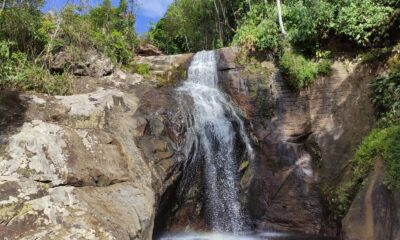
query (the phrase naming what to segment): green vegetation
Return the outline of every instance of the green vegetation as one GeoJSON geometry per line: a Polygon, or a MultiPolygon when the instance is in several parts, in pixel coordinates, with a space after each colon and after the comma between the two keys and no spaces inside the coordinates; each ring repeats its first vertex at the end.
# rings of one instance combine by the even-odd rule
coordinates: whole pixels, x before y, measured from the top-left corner
{"type": "Polygon", "coordinates": [[[354,1],[349,1],[340,8],[338,14],[337,19],[334,23],[333,28],[338,33],[348,37],[359,45],[368,46],[376,44],[380,45],[382,41],[388,38],[388,32],[394,19],[395,8],[387,5],[385,1],[363,0],[352,0],[354,1]]]}
{"type": "Polygon", "coordinates": [[[341,184],[339,188],[335,191],[332,201],[333,204],[336,208],[336,212],[339,216],[343,217],[346,213],[352,201],[359,190],[361,188],[365,185],[369,174],[373,169],[376,161],[383,161],[385,177],[386,183],[389,189],[400,189],[400,137],[400,125],[394,125],[387,128],[373,130],[364,140],[360,146],[349,166],[351,169],[351,176],[341,184]]]}
{"type": "Polygon", "coordinates": [[[285,50],[280,60],[280,68],[284,77],[286,78],[291,86],[299,90],[307,86],[319,75],[324,75],[330,73],[331,67],[330,69],[331,62],[327,59],[323,59],[318,62],[314,62],[305,58],[304,56],[289,50],[285,50]]]}
{"type": "Polygon", "coordinates": [[[380,47],[390,43],[391,38],[390,34],[400,30],[400,0],[341,0],[337,1],[325,0],[291,0],[283,1],[283,20],[287,34],[282,36],[277,19],[278,18],[276,2],[265,0],[254,0],[250,1],[240,0],[229,1],[225,0],[201,0],[197,1],[185,0],[176,0],[170,7],[167,13],[151,30],[148,35],[149,40],[167,53],[193,52],[204,49],[210,49],[232,45],[239,45],[248,53],[268,51],[276,54],[278,59],[284,60],[280,64],[286,73],[289,83],[298,89],[306,86],[320,74],[330,74],[330,61],[326,59],[322,61],[319,57],[315,57],[321,49],[327,49],[331,44],[331,39],[336,39],[356,49],[380,47]],[[287,50],[281,49],[293,49],[293,53],[287,50]]]}
{"type": "Polygon", "coordinates": [[[147,64],[136,64],[134,68],[134,72],[139,74],[142,75],[146,76],[149,75],[150,71],[150,66],[147,64]]]}
{"type": "MultiPolygon", "coordinates": [[[[128,5],[126,0],[120,0],[119,7],[112,7],[109,0],[104,0],[102,4],[93,8],[87,8],[83,6],[67,5],[59,13],[47,14],[41,12],[44,1],[40,0],[20,1],[6,0],[0,9],[0,88],[4,88],[40,92],[51,94],[68,94],[71,89],[71,78],[66,70],[63,74],[50,72],[48,65],[53,61],[55,54],[61,51],[67,52],[70,56],[72,61],[80,61],[83,54],[89,50],[95,50],[106,55],[116,63],[123,64],[129,64],[133,57],[134,49],[137,39],[134,29],[135,18],[132,11],[133,7],[128,5]]],[[[69,66],[65,66],[67,71],[69,66]]]]}
{"type": "Polygon", "coordinates": [[[246,51],[267,50],[274,51],[278,49],[280,40],[279,34],[280,36],[279,28],[276,21],[277,13],[275,7],[267,8],[262,4],[258,4],[252,7],[252,8],[244,17],[242,25],[238,28],[236,33],[233,39],[233,43],[242,46],[246,51]]]}
{"type": "MultiPolygon", "coordinates": [[[[197,1],[177,0],[170,7],[164,18],[154,25],[148,37],[165,52],[176,52],[197,51],[203,49],[211,49],[217,47],[226,46],[232,43],[240,45],[250,50],[261,50],[277,51],[282,38],[277,21],[277,9],[275,1],[255,0],[251,1],[239,0],[230,1],[222,0],[201,0],[197,1]]],[[[289,40],[290,44],[300,50],[312,53],[328,42],[330,37],[340,38],[360,47],[370,47],[384,44],[389,38],[390,31],[399,31],[400,1],[394,0],[341,0],[337,1],[323,0],[288,0],[283,2],[283,21],[288,35],[284,37],[289,40]]]]}
{"type": "Polygon", "coordinates": [[[224,46],[229,45],[235,31],[237,22],[236,19],[241,13],[245,1],[241,0],[199,0],[195,1],[191,0],[177,0],[172,3],[166,14],[158,23],[154,25],[147,37],[164,52],[168,54],[187,52],[194,52],[203,49],[212,49],[224,46]]]}
{"type": "Polygon", "coordinates": [[[8,42],[0,42],[0,86],[4,88],[13,89],[17,89],[27,91],[31,90],[54,95],[64,95],[68,93],[71,85],[70,76],[66,73],[59,75],[53,75],[47,70],[29,61],[27,55],[21,51],[13,52],[10,50],[14,43],[8,42]]]}
{"type": "Polygon", "coordinates": [[[396,71],[385,77],[381,77],[377,79],[372,83],[373,93],[372,100],[380,114],[381,119],[379,124],[382,126],[388,126],[392,124],[400,121],[400,71],[396,71]]]}
{"type": "Polygon", "coordinates": [[[128,9],[126,1],[120,1],[120,7],[111,7],[110,1],[105,0],[102,5],[89,10],[85,15],[85,10],[73,5],[68,5],[55,17],[60,19],[60,32],[57,34],[53,48],[56,49],[65,46],[73,46],[82,49],[93,48],[105,54],[115,62],[124,64],[128,64],[133,57],[134,47],[137,42],[137,38],[134,29],[135,17],[128,9]]]}

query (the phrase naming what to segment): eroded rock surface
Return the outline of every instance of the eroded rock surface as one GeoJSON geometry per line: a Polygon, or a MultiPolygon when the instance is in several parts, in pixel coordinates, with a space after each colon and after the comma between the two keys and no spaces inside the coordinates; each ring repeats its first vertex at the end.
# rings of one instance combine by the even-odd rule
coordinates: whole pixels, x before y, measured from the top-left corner
{"type": "Polygon", "coordinates": [[[5,110],[1,119],[2,124],[0,158],[0,238],[7,239],[151,239],[155,212],[156,190],[152,187],[153,177],[152,165],[145,162],[135,144],[134,133],[138,121],[132,118],[137,109],[139,100],[134,91],[124,91],[125,85],[119,87],[99,88],[94,92],[62,97],[17,95],[12,98],[24,107],[18,118],[19,124],[13,127],[12,109],[7,106],[7,102],[0,103],[5,110]]]}

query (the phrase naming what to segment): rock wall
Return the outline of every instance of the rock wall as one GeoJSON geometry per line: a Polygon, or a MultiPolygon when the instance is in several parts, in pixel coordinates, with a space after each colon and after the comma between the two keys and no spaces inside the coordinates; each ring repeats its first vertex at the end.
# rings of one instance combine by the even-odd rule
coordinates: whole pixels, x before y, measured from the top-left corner
{"type": "Polygon", "coordinates": [[[340,225],[328,211],[328,206],[322,190],[332,186],[339,180],[346,164],[352,157],[359,143],[375,124],[374,110],[369,98],[368,82],[377,76],[380,69],[345,60],[336,60],[332,66],[332,73],[328,76],[317,79],[313,85],[300,92],[293,91],[283,79],[272,61],[259,63],[255,72],[237,63],[238,50],[224,49],[219,51],[222,65],[231,67],[221,67],[220,81],[233,100],[244,110],[249,109],[248,119],[250,123],[249,131],[259,152],[242,179],[243,185],[244,201],[249,207],[249,212],[257,229],[271,229],[279,231],[338,236],[340,225]],[[266,99],[263,95],[270,95],[266,99]]]}

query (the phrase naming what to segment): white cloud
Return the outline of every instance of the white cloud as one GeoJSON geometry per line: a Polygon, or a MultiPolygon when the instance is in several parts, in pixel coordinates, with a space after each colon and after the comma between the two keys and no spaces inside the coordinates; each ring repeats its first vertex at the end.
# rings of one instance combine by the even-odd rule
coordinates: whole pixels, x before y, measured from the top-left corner
{"type": "Polygon", "coordinates": [[[139,5],[138,14],[144,16],[152,18],[159,18],[163,16],[167,10],[169,5],[174,1],[172,0],[139,0],[139,5]]]}

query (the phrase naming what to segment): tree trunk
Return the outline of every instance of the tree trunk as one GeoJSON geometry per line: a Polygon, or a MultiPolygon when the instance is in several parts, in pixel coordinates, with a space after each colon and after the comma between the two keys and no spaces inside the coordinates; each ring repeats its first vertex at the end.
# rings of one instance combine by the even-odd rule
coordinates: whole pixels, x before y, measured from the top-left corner
{"type": "Polygon", "coordinates": [[[3,0],[2,5],[0,10],[0,14],[5,8],[6,0],[3,0]]]}
{"type": "Polygon", "coordinates": [[[220,18],[219,10],[217,6],[216,0],[212,1],[214,2],[214,5],[218,20],[217,19],[218,31],[219,34],[221,41],[223,37],[222,29],[220,21],[221,21],[220,18]]]}
{"type": "Polygon", "coordinates": [[[282,17],[282,13],[281,0],[277,0],[278,15],[280,28],[283,35],[286,35],[286,32],[285,31],[282,17]]]}

